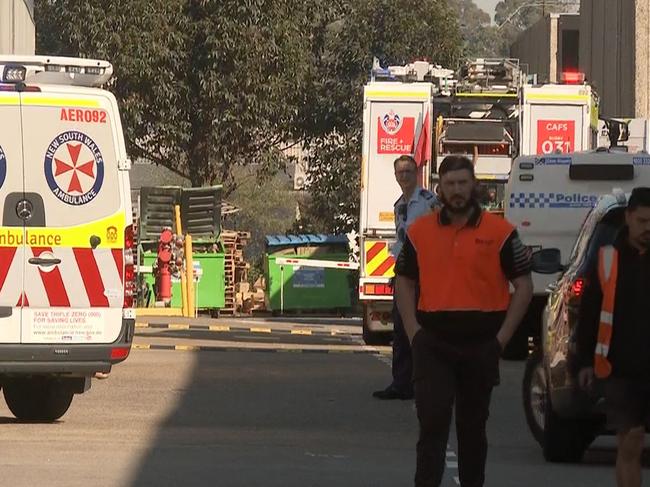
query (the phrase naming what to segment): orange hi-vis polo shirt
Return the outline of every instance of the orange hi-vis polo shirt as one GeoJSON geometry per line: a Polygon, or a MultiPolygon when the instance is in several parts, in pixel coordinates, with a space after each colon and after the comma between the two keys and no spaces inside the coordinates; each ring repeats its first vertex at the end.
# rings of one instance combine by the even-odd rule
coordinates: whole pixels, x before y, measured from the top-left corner
{"type": "Polygon", "coordinates": [[[502,323],[510,301],[509,281],[530,273],[530,252],[521,242],[514,227],[503,218],[481,211],[480,207],[476,206],[467,224],[461,227],[453,225],[445,209],[422,217],[412,224],[408,231],[408,238],[397,262],[395,273],[419,281],[418,318],[422,326],[464,341],[488,339],[496,334],[502,323]]]}

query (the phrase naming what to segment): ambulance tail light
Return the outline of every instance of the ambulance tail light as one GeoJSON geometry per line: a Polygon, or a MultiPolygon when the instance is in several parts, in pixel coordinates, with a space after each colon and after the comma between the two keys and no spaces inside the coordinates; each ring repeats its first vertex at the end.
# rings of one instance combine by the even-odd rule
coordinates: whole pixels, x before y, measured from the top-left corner
{"type": "Polygon", "coordinates": [[[134,226],[130,225],[125,228],[124,247],[124,259],[125,263],[124,280],[124,308],[130,308],[134,306],[134,299],[136,287],[135,262],[134,250],[135,246],[133,227],[134,226]]]}
{"type": "Polygon", "coordinates": [[[115,347],[111,349],[111,353],[110,358],[113,361],[119,361],[123,360],[127,358],[130,352],[130,347],[115,347]]]}

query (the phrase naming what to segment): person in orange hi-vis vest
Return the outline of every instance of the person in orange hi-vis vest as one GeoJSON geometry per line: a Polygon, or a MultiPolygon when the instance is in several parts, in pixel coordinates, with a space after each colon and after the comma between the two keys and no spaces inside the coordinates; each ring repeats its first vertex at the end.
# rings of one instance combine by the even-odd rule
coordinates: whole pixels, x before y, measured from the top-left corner
{"type": "Polygon", "coordinates": [[[443,477],[452,412],[455,402],[459,477],[461,487],[480,487],[484,485],[487,449],[486,426],[492,389],[499,381],[499,362],[501,352],[516,330],[526,311],[532,296],[533,287],[530,272],[530,251],[522,244],[514,227],[505,219],[482,210],[477,199],[477,186],[472,161],[461,155],[451,155],[444,159],[439,169],[439,197],[443,208],[416,220],[409,228],[404,245],[396,263],[396,300],[412,347],[415,400],[420,429],[417,445],[416,487],[439,487],[443,477]],[[514,286],[514,295],[510,294],[510,283],[514,286]],[[419,286],[419,296],[416,301],[416,290],[419,286]]]}
{"type": "Polygon", "coordinates": [[[650,419],[650,258],[647,251],[650,247],[650,188],[635,188],[631,194],[625,213],[625,225],[618,235],[613,245],[604,245],[594,252],[586,276],[586,284],[580,305],[576,334],[578,377],[579,386],[588,391],[592,390],[595,378],[603,381],[608,426],[616,432],[618,445],[616,472],[618,487],[641,487],[641,459],[646,425],[650,419]]]}

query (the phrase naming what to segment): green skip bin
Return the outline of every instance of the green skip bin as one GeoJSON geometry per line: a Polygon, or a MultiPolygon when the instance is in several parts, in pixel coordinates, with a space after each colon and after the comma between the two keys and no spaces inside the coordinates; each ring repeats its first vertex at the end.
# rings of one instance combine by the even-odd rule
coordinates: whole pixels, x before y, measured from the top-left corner
{"type": "Polygon", "coordinates": [[[265,272],[269,305],[271,310],[275,312],[293,310],[346,311],[351,308],[351,297],[356,280],[349,269],[306,266],[302,266],[292,261],[326,261],[349,262],[347,236],[321,235],[310,234],[308,235],[266,235],[266,249],[265,272]],[[279,264],[277,258],[291,258],[292,264],[279,264]]]}

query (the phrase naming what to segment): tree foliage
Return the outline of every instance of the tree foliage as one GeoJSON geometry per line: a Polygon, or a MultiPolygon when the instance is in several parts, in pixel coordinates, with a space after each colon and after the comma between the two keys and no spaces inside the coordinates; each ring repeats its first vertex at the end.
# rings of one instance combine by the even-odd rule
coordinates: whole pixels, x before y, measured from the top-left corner
{"type": "Polygon", "coordinates": [[[121,103],[128,149],[133,157],[144,158],[167,167],[189,178],[194,185],[223,183],[227,194],[234,189],[233,166],[255,163],[261,172],[270,172],[284,161],[280,148],[293,140],[308,79],[311,45],[311,28],[319,14],[318,2],[298,2],[287,0],[211,0],[40,0],[35,3],[39,51],[76,56],[108,58],[116,68],[112,88],[121,103]]]}
{"type": "Polygon", "coordinates": [[[194,185],[223,183],[226,196],[237,188],[236,167],[250,165],[257,175],[269,175],[287,161],[281,149],[292,143],[301,143],[310,156],[311,183],[309,203],[302,208],[305,221],[327,231],[343,231],[357,226],[362,118],[362,90],[375,56],[384,64],[406,63],[422,57],[450,67],[461,53],[461,39],[456,15],[445,0],[334,0],[327,2],[313,0],[36,0],[37,48],[41,53],[104,58],[112,62],[116,72],[110,87],[120,102],[128,152],[134,158],[143,158],[165,166],[191,180],[194,185]]]}
{"type": "Polygon", "coordinates": [[[367,82],[374,58],[378,58],[383,65],[408,63],[420,57],[445,66],[454,65],[460,53],[461,44],[457,18],[445,0],[405,0],[401,2],[386,0],[369,1],[357,0],[340,5],[340,13],[323,29],[319,51],[312,53],[315,79],[306,104],[304,141],[309,158],[310,199],[302,209],[305,228],[338,233],[358,228],[360,168],[361,164],[362,106],[363,85],[367,82]]]}
{"type": "Polygon", "coordinates": [[[497,30],[496,26],[492,24],[490,15],[478,7],[473,0],[450,0],[450,4],[458,17],[460,30],[463,40],[463,56],[468,58],[485,57],[499,57],[507,54],[506,44],[503,38],[497,30]]]}
{"type": "Polygon", "coordinates": [[[577,0],[502,0],[496,5],[495,14],[495,22],[500,27],[499,31],[503,39],[505,44],[508,48],[517,38],[520,34],[541,19],[543,14],[554,13],[573,12],[577,11],[580,2],[577,0]]]}

